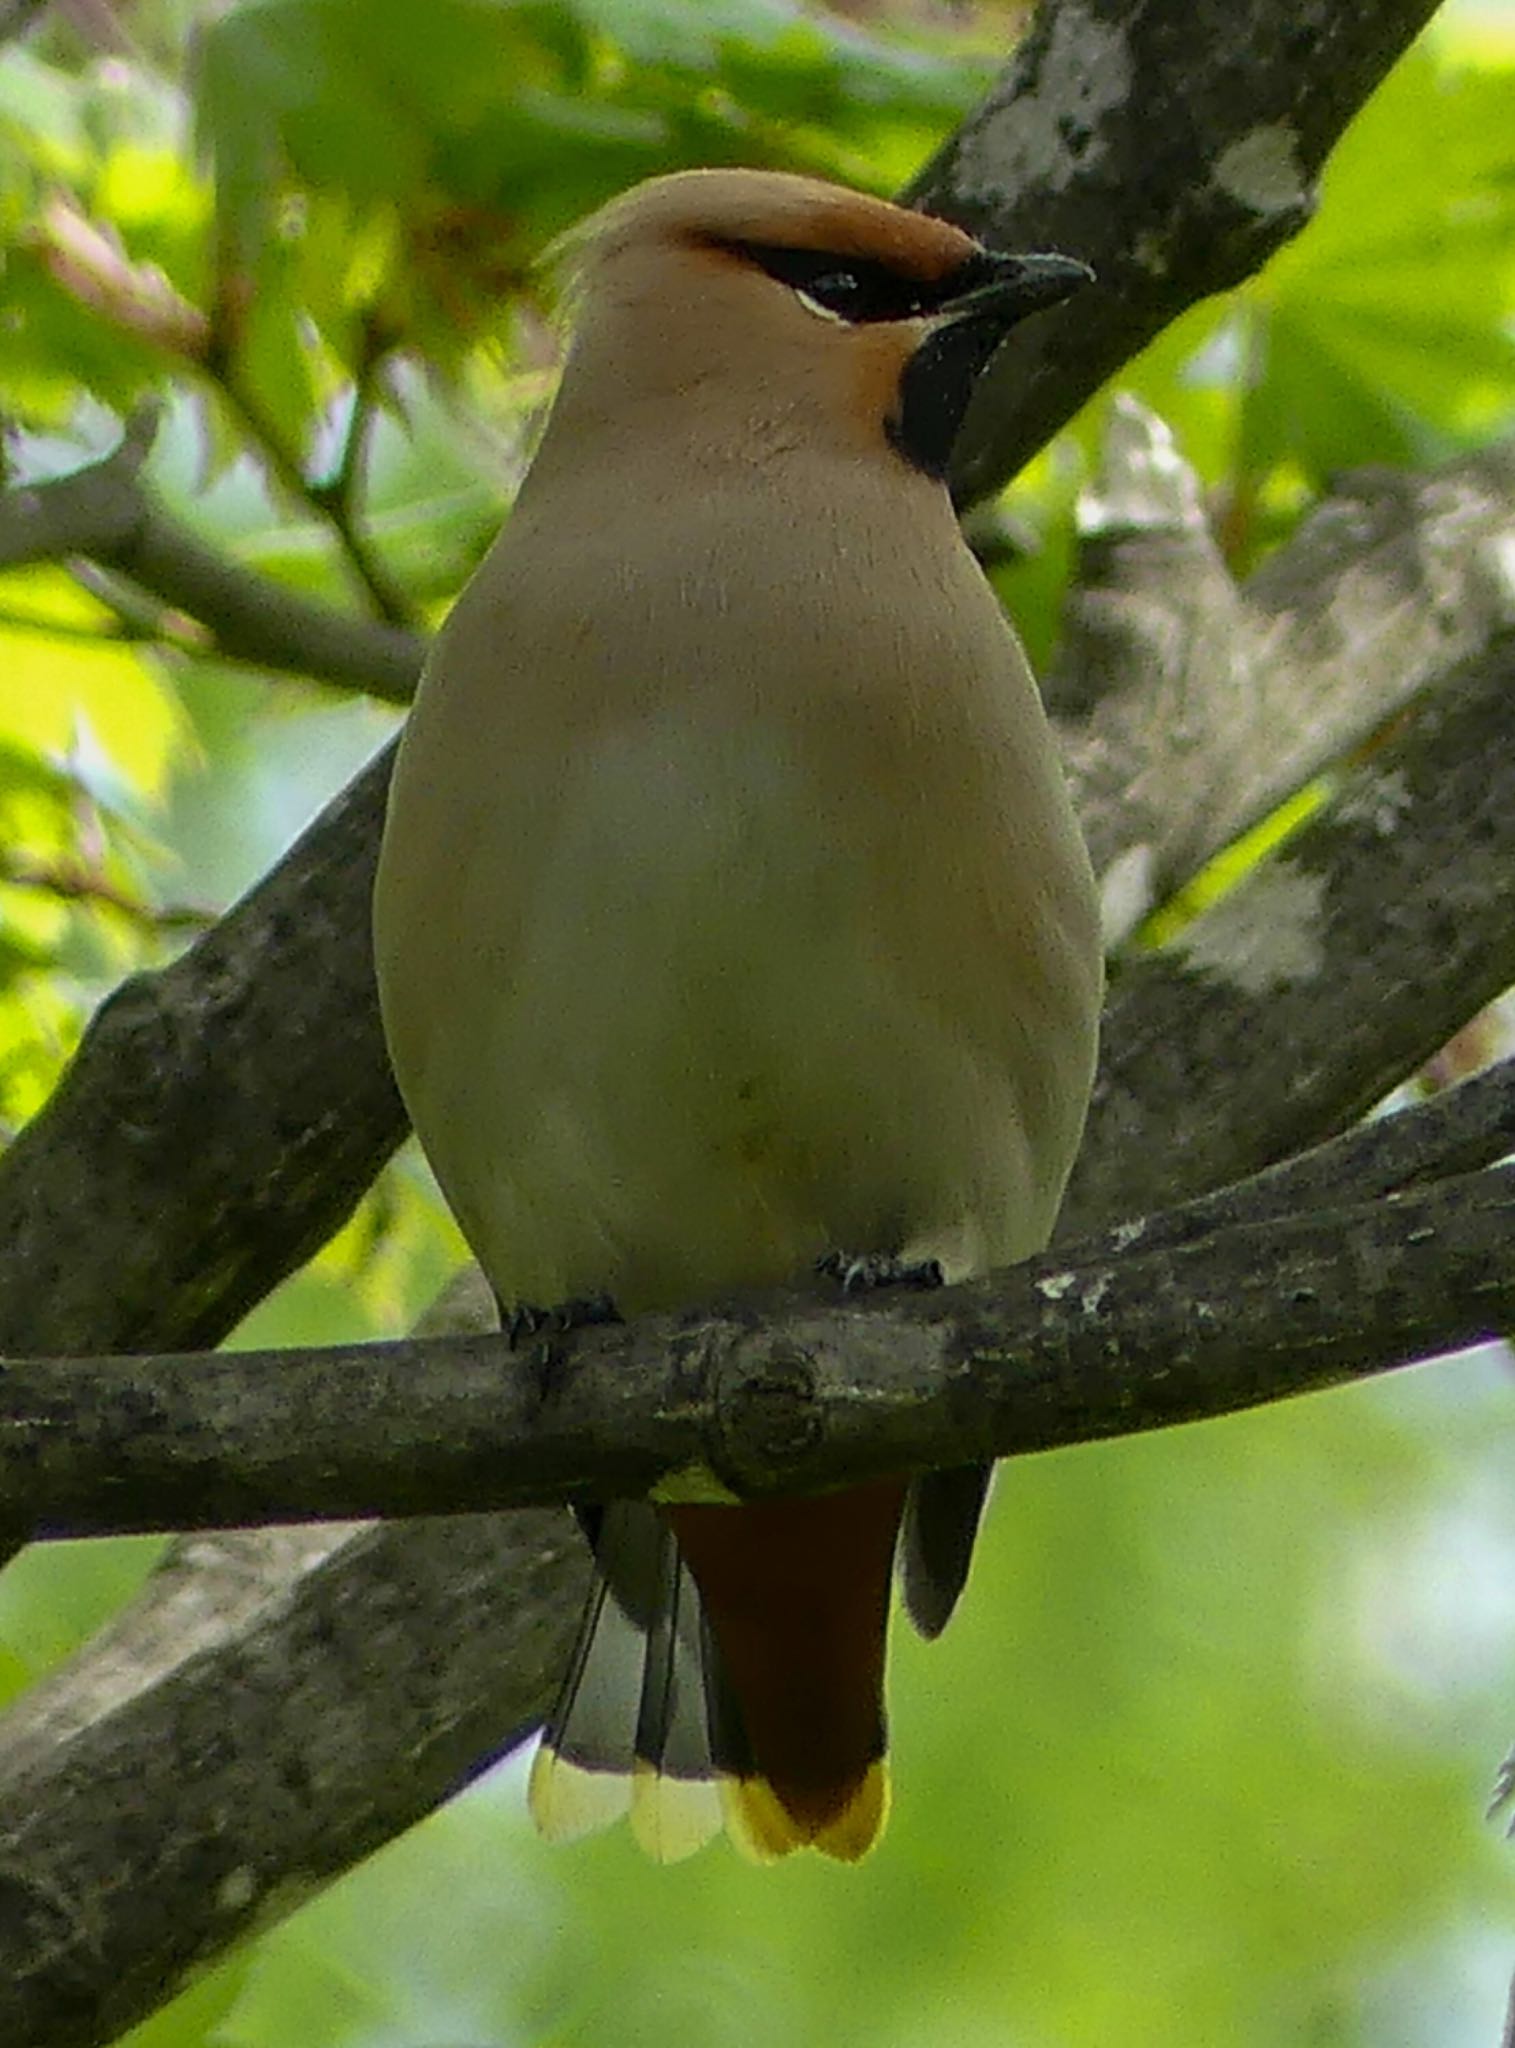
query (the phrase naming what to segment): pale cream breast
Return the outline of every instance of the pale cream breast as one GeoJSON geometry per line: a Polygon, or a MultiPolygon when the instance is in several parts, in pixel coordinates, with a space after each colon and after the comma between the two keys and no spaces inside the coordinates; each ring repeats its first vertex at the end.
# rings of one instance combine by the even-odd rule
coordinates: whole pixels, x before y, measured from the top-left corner
{"type": "Polygon", "coordinates": [[[885,1250],[937,1240],[959,1266],[1013,1257],[1044,1238],[1078,1138],[1099,989],[1091,885],[1030,679],[949,519],[921,532],[904,558],[885,502],[843,475],[809,518],[777,521],[751,476],[706,489],[693,521],[575,552],[573,585],[545,542],[575,508],[538,500],[502,542],[498,572],[459,605],[407,741],[379,894],[381,981],[402,1084],[448,1194],[498,1288],[535,1299],[608,1286],[636,1301],[677,1298],[782,1277],[834,1242],[885,1250]],[[423,836],[434,871],[456,850],[457,875],[409,871],[407,817],[441,806],[454,824],[423,836]],[[794,652],[776,664],[773,634],[782,628],[794,652]]]}

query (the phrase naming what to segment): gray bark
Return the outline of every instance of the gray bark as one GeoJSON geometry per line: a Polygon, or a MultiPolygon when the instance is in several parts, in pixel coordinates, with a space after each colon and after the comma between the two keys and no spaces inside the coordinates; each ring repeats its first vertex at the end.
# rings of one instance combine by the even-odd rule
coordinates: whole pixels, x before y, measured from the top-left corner
{"type": "Polygon", "coordinates": [[[1079,505],[1081,541],[1060,651],[1045,688],[1061,730],[1085,835],[1104,886],[1107,934],[1119,941],[1144,912],[1327,765],[1369,741],[1452,664],[1515,624],[1515,592],[1507,567],[1515,514],[1515,440],[1508,440],[1419,476],[1376,470],[1346,474],[1292,542],[1238,588],[1228,573],[1192,479],[1162,425],[1129,397],[1114,405],[1105,470],[1079,505]]]}
{"type": "Polygon", "coordinates": [[[1213,1416],[1390,1369],[1515,1328],[1515,1165],[1471,1172],[1515,1148],[1515,1059],[1447,1095],[1184,1208],[1122,1222],[1114,1232],[966,1286],[837,1302],[811,1290],[528,1340],[518,1349],[500,1334],[297,1351],[11,1363],[0,1381],[0,1491],[38,1534],[85,1535],[127,1529],[228,1527],[336,1516],[416,1516],[629,1497],[738,1499],[803,1492],[1036,1451],[1213,1416]]]}
{"type": "Polygon", "coordinates": [[[958,497],[970,502],[1015,473],[1080,404],[1190,303],[1244,281],[1308,222],[1316,204],[1318,176],[1341,131],[1435,10],[1436,0],[1062,0],[1042,7],[997,87],[912,185],[911,198],[1007,249],[1054,248],[1091,263],[1098,283],[1067,306],[1026,324],[1003,348],[973,411],[954,468],[958,497]]]}
{"type": "Polygon", "coordinates": [[[0,1943],[4,2037],[8,2043],[107,2041],[163,2000],[180,1974],[255,1927],[271,1923],[464,1783],[495,1751],[520,1738],[548,1705],[566,1657],[585,1565],[565,1516],[538,1512],[413,1524],[400,1544],[389,1531],[269,1533],[186,1544],[160,1575],[153,1602],[128,1612],[91,1650],[86,1670],[39,1684],[8,1717],[0,1777],[0,1943]]]}

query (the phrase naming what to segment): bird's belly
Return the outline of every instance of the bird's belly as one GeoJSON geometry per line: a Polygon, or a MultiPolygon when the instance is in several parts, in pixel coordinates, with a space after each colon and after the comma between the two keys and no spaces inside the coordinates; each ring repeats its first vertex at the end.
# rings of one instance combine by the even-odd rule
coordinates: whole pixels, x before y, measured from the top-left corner
{"type": "Polygon", "coordinates": [[[840,970],[825,950],[800,947],[772,959],[773,979],[760,990],[761,955],[752,954],[712,1004],[710,975],[674,971],[651,999],[622,984],[611,1030],[565,1031],[550,1016],[507,1019],[502,1070],[524,1094],[512,1114],[492,1120],[499,1143],[484,1139],[465,1206],[497,1289],[511,1299],[548,1302],[607,1291],[628,1311],[796,1277],[827,1249],[934,1252],[958,1267],[985,1264],[1007,1207],[1016,1134],[1008,1094],[951,1035],[878,980],[840,970]]]}
{"type": "Polygon", "coordinates": [[[473,1042],[435,1045],[431,1074],[470,1076],[467,1113],[432,1114],[430,1127],[449,1131],[449,1153],[432,1161],[480,1261],[504,1298],[541,1304],[606,1291],[628,1312],[795,1277],[828,1248],[934,1253],[962,1271],[1015,1255],[1040,1229],[1011,1087],[939,1000],[910,985],[897,903],[882,901],[866,853],[782,759],[719,744],[692,760],[686,728],[670,750],[657,733],[576,766],[530,897],[531,917],[486,1009],[467,999],[442,1006],[443,1025],[473,1042]]]}

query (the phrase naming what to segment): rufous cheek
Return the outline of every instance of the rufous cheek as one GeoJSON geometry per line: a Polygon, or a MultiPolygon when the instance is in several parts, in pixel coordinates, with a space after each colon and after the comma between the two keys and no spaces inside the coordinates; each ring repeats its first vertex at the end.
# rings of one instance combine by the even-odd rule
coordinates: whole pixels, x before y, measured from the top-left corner
{"type": "Polygon", "coordinates": [[[852,359],[849,393],[859,429],[871,450],[892,439],[891,422],[900,414],[904,382],[910,363],[930,332],[930,323],[925,320],[892,322],[854,331],[850,338],[852,359]]]}

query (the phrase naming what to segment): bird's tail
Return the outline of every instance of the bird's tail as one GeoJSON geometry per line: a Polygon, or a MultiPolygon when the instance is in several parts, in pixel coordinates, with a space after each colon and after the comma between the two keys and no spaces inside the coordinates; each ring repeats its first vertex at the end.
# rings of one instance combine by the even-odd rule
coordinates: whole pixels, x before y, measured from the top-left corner
{"type": "Polygon", "coordinates": [[[847,1862],[859,1859],[882,1832],[888,1805],[882,1690],[890,1572],[904,1490],[892,1483],[816,1500],[658,1510],[641,1503],[614,1503],[590,1525],[598,1569],[565,1682],[533,1766],[529,1802],[539,1829],[550,1840],[567,1840],[595,1831],[628,1813],[639,1845],[660,1862],[686,1857],[725,1825],[736,1847],[753,1860],[769,1863],[806,1844],[847,1862]]]}
{"type": "Polygon", "coordinates": [[[610,1825],[627,1813],[639,1844],[654,1859],[670,1863],[694,1852],[722,1827],[717,1774],[722,1722],[718,1668],[694,1584],[665,1522],[644,1503],[617,1502],[584,1517],[595,1555],[595,1575],[558,1701],[544,1728],[530,1778],[529,1803],[537,1828],[550,1841],[570,1841],[610,1825]]]}

